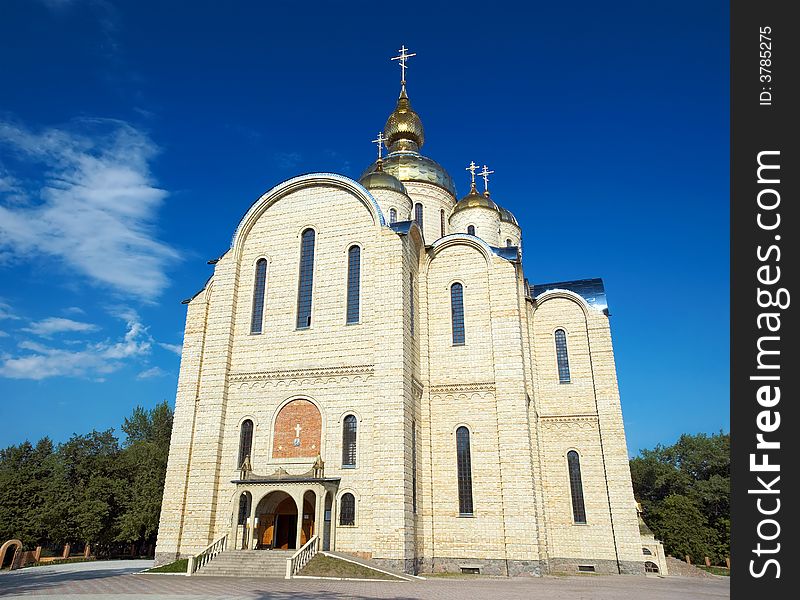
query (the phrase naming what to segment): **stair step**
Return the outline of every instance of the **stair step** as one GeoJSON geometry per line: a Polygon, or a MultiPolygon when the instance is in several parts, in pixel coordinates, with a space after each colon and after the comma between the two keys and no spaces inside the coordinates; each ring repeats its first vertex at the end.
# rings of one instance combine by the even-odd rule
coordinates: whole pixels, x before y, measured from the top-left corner
{"type": "Polygon", "coordinates": [[[285,574],[286,560],[294,554],[295,550],[281,551],[235,550],[227,550],[217,555],[212,560],[197,571],[196,575],[230,577],[266,577],[283,578],[285,574]]]}

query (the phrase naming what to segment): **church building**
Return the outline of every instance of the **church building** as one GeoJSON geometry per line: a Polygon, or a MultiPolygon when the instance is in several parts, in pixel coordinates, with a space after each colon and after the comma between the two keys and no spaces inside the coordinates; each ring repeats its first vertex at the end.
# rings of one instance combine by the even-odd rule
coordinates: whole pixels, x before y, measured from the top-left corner
{"type": "Polygon", "coordinates": [[[273,186],[248,209],[204,288],[189,300],[156,557],[157,565],[197,554],[223,538],[227,549],[266,552],[298,549],[313,541],[320,549],[349,554],[410,573],[449,571],[510,575],[587,572],[645,574],[645,558],[630,475],[605,292],[602,279],[537,283],[535,268],[525,272],[523,233],[513,214],[488,192],[490,169],[471,164],[462,175],[470,191],[460,198],[450,173],[423,152],[425,132],[406,91],[406,47],[397,58],[403,72],[399,96],[378,138],[378,157],[357,181],[336,173],[306,173],[273,186]]]}

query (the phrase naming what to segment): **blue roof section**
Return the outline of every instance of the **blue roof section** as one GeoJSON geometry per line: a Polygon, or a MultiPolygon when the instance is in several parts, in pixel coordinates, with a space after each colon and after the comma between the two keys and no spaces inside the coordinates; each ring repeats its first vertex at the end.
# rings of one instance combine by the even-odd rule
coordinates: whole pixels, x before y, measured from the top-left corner
{"type": "Polygon", "coordinates": [[[556,289],[572,291],[585,299],[589,305],[601,311],[607,315],[609,314],[607,300],[602,278],[586,279],[560,282],[533,284],[531,292],[531,296],[534,298],[547,291],[556,289]]]}
{"type": "Polygon", "coordinates": [[[519,253],[519,246],[506,246],[498,247],[490,246],[494,254],[511,262],[519,262],[520,258],[519,253]]]}

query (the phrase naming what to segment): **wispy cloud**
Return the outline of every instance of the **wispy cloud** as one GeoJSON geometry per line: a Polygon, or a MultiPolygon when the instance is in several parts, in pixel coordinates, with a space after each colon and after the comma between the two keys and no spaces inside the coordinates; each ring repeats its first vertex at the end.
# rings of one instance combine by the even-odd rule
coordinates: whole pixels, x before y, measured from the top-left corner
{"type": "Polygon", "coordinates": [[[176,344],[162,343],[158,343],[161,347],[180,356],[181,356],[182,352],[182,345],[176,344]]]}
{"type": "Polygon", "coordinates": [[[82,132],[56,128],[35,132],[14,124],[0,121],[0,147],[10,148],[16,158],[27,166],[31,163],[43,167],[41,180],[27,183],[27,193],[36,200],[26,205],[18,205],[19,183],[14,179],[14,190],[0,192],[0,251],[22,259],[40,259],[43,254],[58,258],[69,268],[94,282],[146,300],[156,298],[169,284],[166,268],[179,259],[179,252],[157,239],[154,225],[158,211],[168,192],[158,188],[150,173],[149,164],[159,150],[146,135],[124,122],[107,120],[84,120],[77,123],[82,132]]]}
{"type": "Polygon", "coordinates": [[[7,303],[0,299],[0,320],[18,320],[21,318],[14,313],[12,307],[7,303]]]}
{"type": "Polygon", "coordinates": [[[150,379],[164,376],[167,373],[159,367],[156,366],[145,370],[139,373],[136,378],[140,380],[150,379]]]}
{"type": "Polygon", "coordinates": [[[87,332],[96,330],[99,328],[94,324],[76,321],[69,319],[57,317],[50,317],[37,322],[33,322],[27,327],[20,330],[37,335],[44,336],[49,336],[57,333],[70,332],[87,332]]]}
{"type": "Polygon", "coordinates": [[[150,353],[153,341],[146,328],[132,311],[128,316],[125,335],[120,339],[87,344],[82,348],[77,350],[56,347],[26,340],[19,344],[20,356],[0,355],[0,376],[13,379],[25,379],[40,380],[58,376],[94,378],[116,371],[125,365],[127,360],[144,357],[150,353]]]}
{"type": "Polygon", "coordinates": [[[275,152],[273,156],[279,169],[287,170],[295,168],[302,160],[302,155],[298,152],[275,152]]]}

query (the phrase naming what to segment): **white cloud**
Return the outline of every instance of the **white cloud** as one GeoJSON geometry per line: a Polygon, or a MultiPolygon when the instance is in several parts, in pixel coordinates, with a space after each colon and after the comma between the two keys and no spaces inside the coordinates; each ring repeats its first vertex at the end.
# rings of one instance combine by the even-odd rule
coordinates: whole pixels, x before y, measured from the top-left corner
{"type": "Polygon", "coordinates": [[[21,330],[41,336],[49,336],[56,333],[69,332],[85,332],[97,330],[99,328],[94,324],[76,321],[69,319],[57,317],[50,317],[37,322],[33,322],[27,327],[21,330]]]}
{"type": "Polygon", "coordinates": [[[0,299],[0,320],[18,320],[21,318],[14,313],[12,307],[8,304],[0,299]]]}
{"type": "Polygon", "coordinates": [[[139,373],[136,378],[139,380],[161,377],[167,373],[159,367],[156,366],[145,370],[139,373]]]}
{"type": "Polygon", "coordinates": [[[73,307],[68,307],[62,310],[65,314],[78,315],[82,315],[86,314],[84,310],[80,307],[72,306],[73,307]]]}
{"type": "Polygon", "coordinates": [[[113,372],[124,366],[126,360],[144,357],[150,353],[152,346],[152,338],[134,313],[128,312],[127,331],[123,338],[116,341],[109,340],[101,342],[88,344],[79,350],[57,348],[36,342],[24,341],[19,344],[20,349],[28,352],[16,357],[7,355],[0,357],[0,376],[13,379],[28,379],[39,380],[57,376],[78,377],[95,377],[113,372]]]}
{"type": "Polygon", "coordinates": [[[161,347],[180,356],[181,356],[182,352],[182,345],[176,344],[162,343],[158,343],[161,347]]]}
{"type": "Polygon", "coordinates": [[[9,337],[9,334],[6,332],[2,330],[0,330],[0,338],[9,337]]]}
{"type": "Polygon", "coordinates": [[[0,148],[6,146],[12,150],[16,159],[41,166],[42,179],[34,184],[28,183],[26,191],[37,200],[23,206],[9,196],[18,197],[19,184],[13,179],[14,191],[0,191],[0,254],[11,254],[18,258],[41,261],[44,254],[59,259],[71,270],[95,282],[146,300],[153,300],[170,284],[165,269],[180,258],[176,250],[157,239],[154,225],[158,211],[168,193],[157,187],[149,171],[149,163],[158,150],[147,136],[124,122],[105,120],[84,120],[79,122],[84,133],[55,128],[36,132],[5,122],[0,122],[0,148]]]}

